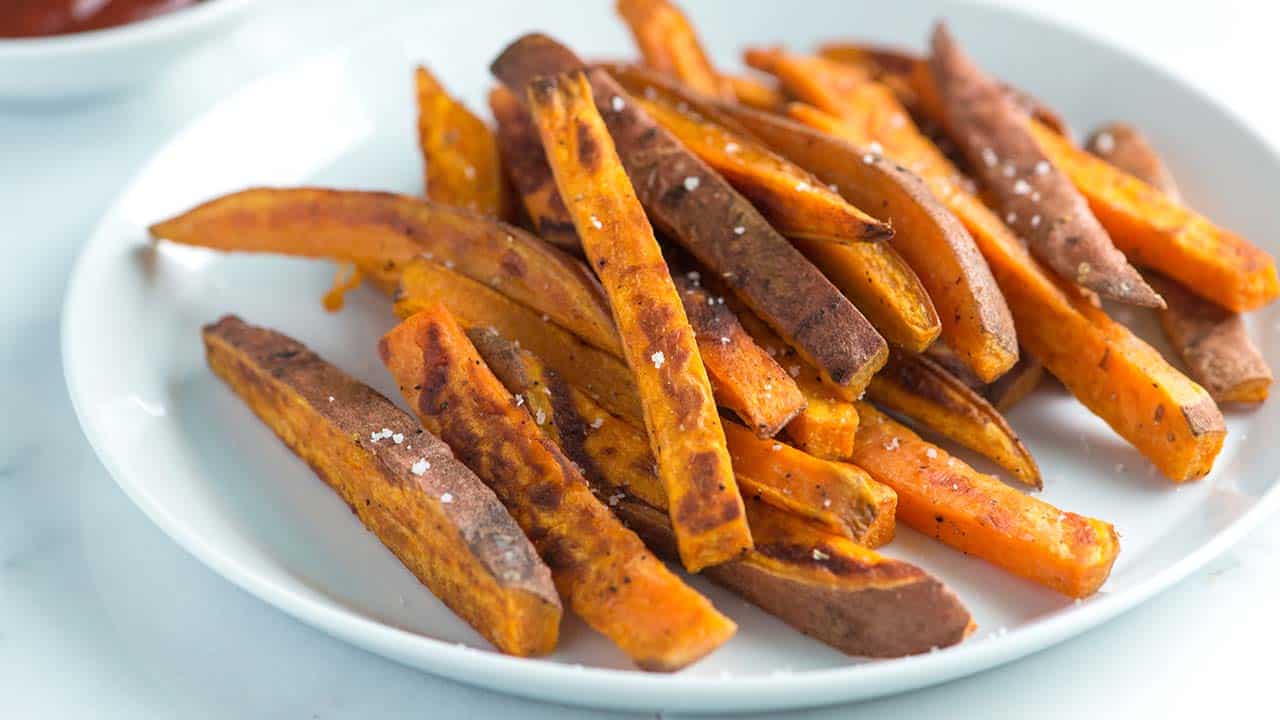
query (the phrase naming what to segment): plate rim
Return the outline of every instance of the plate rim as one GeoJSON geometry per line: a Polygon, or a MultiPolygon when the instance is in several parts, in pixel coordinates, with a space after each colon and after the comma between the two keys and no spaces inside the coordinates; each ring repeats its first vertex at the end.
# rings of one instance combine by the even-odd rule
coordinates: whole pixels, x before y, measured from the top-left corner
{"type": "MultiPolygon", "coordinates": [[[[1119,593],[1096,596],[1066,610],[1048,614],[1000,637],[969,641],[934,653],[813,670],[717,677],[654,674],[632,669],[594,668],[534,658],[516,658],[485,648],[474,648],[397,628],[332,603],[303,596],[230,559],[198,533],[187,529],[121,468],[99,424],[84,406],[84,351],[76,329],[83,321],[78,308],[92,305],[83,298],[95,248],[104,247],[125,197],[150,170],[154,162],[182,139],[186,132],[228,102],[273,79],[348,50],[360,40],[409,17],[429,17],[435,8],[427,7],[376,24],[356,36],[298,57],[295,61],[249,80],[192,118],[162,142],[120,188],[76,258],[61,308],[60,350],[64,380],[83,435],[112,479],[160,530],[192,556],[241,589],[315,629],[422,671],[498,692],[568,705],[605,709],[721,712],[795,709],[870,699],[938,684],[982,672],[1048,648],[1110,620],[1151,599],[1222,554],[1280,508],[1280,479],[1273,481],[1254,505],[1200,546],[1152,576],[1119,593]],[[579,692],[570,697],[556,691],[557,681],[569,680],[579,692]]],[[[949,0],[981,11],[1013,15],[1044,30],[1070,35],[1075,41],[1102,46],[1147,72],[1154,73],[1217,111],[1234,129],[1267,150],[1273,163],[1280,168],[1280,147],[1208,90],[1149,58],[1088,29],[1033,10],[981,0],[949,0]]]]}

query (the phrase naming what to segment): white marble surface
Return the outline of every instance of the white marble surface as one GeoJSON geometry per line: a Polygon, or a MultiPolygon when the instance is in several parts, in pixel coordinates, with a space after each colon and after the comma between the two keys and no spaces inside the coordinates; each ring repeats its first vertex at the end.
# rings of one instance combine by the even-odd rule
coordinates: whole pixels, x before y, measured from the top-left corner
{"type": "MultiPolygon", "coordinates": [[[[303,53],[330,45],[395,9],[422,5],[408,0],[351,3],[338,0],[263,0],[262,13],[234,34],[176,67],[168,79],[128,97],[100,105],[0,109],[0,235],[9,258],[0,269],[0,512],[0,718],[136,718],[609,717],[497,695],[436,679],[357,650],[312,630],[231,586],[172,544],[115,487],[80,435],[64,389],[58,350],[58,326],[68,270],[82,242],[125,178],[172,133],[237,86],[303,53]]],[[[1271,520],[1227,555],[1146,605],[1095,631],[1009,666],[936,688],[856,706],[809,711],[794,717],[1062,717],[1093,713],[1101,717],[1270,716],[1272,651],[1280,637],[1280,617],[1272,611],[1280,597],[1280,519],[1271,520]]],[[[1272,35],[1280,11],[1251,2],[1131,2],[1035,0],[1024,4],[1113,39],[1173,68],[1236,109],[1280,146],[1280,107],[1267,81],[1280,56],[1272,35]]]]}

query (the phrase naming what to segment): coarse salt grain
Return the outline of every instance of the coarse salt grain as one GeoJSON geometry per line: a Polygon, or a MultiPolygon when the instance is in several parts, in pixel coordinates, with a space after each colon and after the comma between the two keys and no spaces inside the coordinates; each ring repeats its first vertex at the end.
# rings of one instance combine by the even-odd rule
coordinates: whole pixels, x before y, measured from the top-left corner
{"type": "Polygon", "coordinates": [[[825,498],[822,503],[823,507],[830,507],[832,503],[832,502],[829,498],[825,498]]]}
{"type": "Polygon", "coordinates": [[[1011,212],[1007,214],[1005,219],[1007,224],[1012,224],[1016,222],[1018,217],[1016,213],[1011,212]]]}
{"type": "Polygon", "coordinates": [[[665,361],[665,356],[662,351],[658,351],[652,354],[650,358],[655,368],[661,368],[665,361]]]}
{"type": "Polygon", "coordinates": [[[1098,135],[1095,140],[1095,146],[1100,153],[1107,154],[1111,153],[1115,147],[1114,137],[1109,132],[1103,132],[1098,135]]]}
{"type": "Polygon", "coordinates": [[[781,450],[783,446],[779,443],[773,443],[772,447],[771,445],[771,450],[776,452],[781,450]]]}
{"type": "Polygon", "coordinates": [[[739,145],[734,142],[729,142],[724,146],[724,150],[728,153],[736,153],[739,149],[739,145]]]}
{"type": "Polygon", "coordinates": [[[474,167],[470,165],[466,165],[463,170],[465,177],[469,180],[473,180],[476,175],[476,171],[474,167]]]}
{"type": "Polygon", "coordinates": [[[730,344],[731,338],[727,336],[722,336],[719,340],[720,343],[724,345],[730,344]]]}
{"type": "Polygon", "coordinates": [[[1041,176],[1049,174],[1051,167],[1048,161],[1044,160],[1039,160],[1034,167],[1034,171],[1036,174],[1041,176]]]}
{"type": "Polygon", "coordinates": [[[327,398],[330,403],[334,402],[335,400],[334,396],[331,395],[327,398]]]}
{"type": "Polygon", "coordinates": [[[806,192],[811,190],[811,186],[805,181],[799,181],[793,188],[798,192],[806,192]]]}
{"type": "Polygon", "coordinates": [[[875,155],[871,153],[868,153],[863,156],[863,162],[869,165],[874,163],[876,159],[875,155]]]}
{"type": "Polygon", "coordinates": [[[1041,221],[1041,216],[1037,214],[1038,215],[1033,215],[1030,219],[1030,223],[1032,227],[1038,227],[1041,221]]]}
{"type": "Polygon", "coordinates": [[[590,220],[591,224],[597,229],[603,229],[603,223],[595,215],[591,215],[590,220]]]}
{"type": "Polygon", "coordinates": [[[932,459],[937,458],[938,454],[935,448],[930,447],[926,449],[925,455],[932,459]]]}
{"type": "Polygon", "coordinates": [[[788,369],[789,374],[793,377],[798,377],[800,373],[801,369],[799,365],[791,365],[788,369]]]}
{"type": "Polygon", "coordinates": [[[418,476],[422,476],[430,468],[430,464],[424,457],[415,462],[411,467],[411,472],[418,476]]]}
{"type": "Polygon", "coordinates": [[[518,407],[524,405],[524,397],[520,394],[515,394],[514,397],[516,406],[518,407]]]}
{"type": "Polygon", "coordinates": [[[401,433],[394,433],[392,437],[393,442],[398,445],[403,443],[405,436],[401,433]]]}
{"type": "Polygon", "coordinates": [[[604,420],[603,416],[595,418],[590,424],[591,429],[599,429],[604,424],[604,420]]]}
{"type": "Polygon", "coordinates": [[[1006,163],[1002,169],[1002,173],[1005,177],[1010,178],[1015,177],[1016,169],[1012,163],[1006,163]]]}
{"type": "Polygon", "coordinates": [[[544,411],[540,408],[538,408],[535,413],[535,420],[538,425],[544,424],[546,420],[546,415],[544,411]]]}
{"type": "Polygon", "coordinates": [[[883,446],[885,450],[892,451],[898,449],[900,445],[900,441],[898,437],[894,436],[885,442],[883,446]]]}
{"type": "Polygon", "coordinates": [[[447,504],[452,503],[454,498],[451,493],[445,491],[440,497],[440,502],[447,504]]]}
{"type": "Polygon", "coordinates": [[[686,273],[686,278],[692,282],[696,283],[700,282],[701,276],[699,271],[693,270],[686,273]]]}
{"type": "Polygon", "coordinates": [[[686,177],[683,182],[683,185],[686,191],[692,192],[698,188],[700,184],[700,178],[691,175],[686,177]]]}
{"type": "Polygon", "coordinates": [[[448,269],[453,269],[455,266],[455,262],[449,258],[444,261],[444,266],[448,269]]]}
{"type": "Polygon", "coordinates": [[[620,112],[625,108],[625,103],[623,99],[619,96],[616,95],[611,98],[611,107],[614,112],[620,112]]]}
{"type": "Polygon", "coordinates": [[[826,553],[817,548],[814,548],[812,554],[813,559],[819,561],[827,560],[831,557],[826,553]]]}
{"type": "Polygon", "coordinates": [[[883,155],[883,148],[880,143],[875,141],[871,141],[868,145],[868,150],[872,153],[878,155],[883,155]]]}
{"type": "Polygon", "coordinates": [[[744,234],[746,230],[744,226],[739,225],[734,227],[733,230],[734,234],[739,236],[744,234]]]}
{"type": "Polygon", "coordinates": [[[1020,178],[1014,183],[1013,190],[1014,194],[1019,195],[1026,195],[1031,192],[1031,188],[1030,184],[1026,182],[1026,180],[1020,178]]]}
{"type": "Polygon", "coordinates": [[[995,167],[998,163],[998,157],[992,148],[984,148],[981,152],[982,159],[985,165],[989,167],[995,167]]]}

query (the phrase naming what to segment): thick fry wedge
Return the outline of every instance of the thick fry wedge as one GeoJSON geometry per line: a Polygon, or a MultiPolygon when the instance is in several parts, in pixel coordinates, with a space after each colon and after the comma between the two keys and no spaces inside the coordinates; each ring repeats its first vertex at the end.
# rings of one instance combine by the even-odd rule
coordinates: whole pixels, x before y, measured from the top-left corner
{"type": "Polygon", "coordinates": [[[1042,480],[1035,460],[1005,418],[980,395],[937,363],[924,356],[894,352],[883,370],[876,375],[868,389],[868,397],[881,407],[905,416],[921,427],[977,452],[1010,471],[1019,482],[1038,488],[1042,487],[1042,480]]]}
{"type": "Polygon", "coordinates": [[[1118,247],[1136,264],[1150,267],[1179,282],[1192,291],[1237,313],[1259,308],[1280,296],[1280,285],[1274,260],[1264,251],[1140,181],[1083,150],[1044,127],[1033,123],[1030,127],[1042,151],[1060,169],[1067,174],[1118,247]]]}
{"type": "MultiPolygon", "coordinates": [[[[729,184],[645,115],[610,76],[598,69],[589,71],[595,97],[639,196],[651,218],[704,265],[726,281],[735,293],[834,384],[862,386],[884,362],[888,348],[869,323],[825,277],[783,238],[729,184]],[[794,302],[796,297],[807,298],[805,303],[794,302]]],[[[524,88],[533,78],[581,68],[583,62],[548,36],[526,35],[507,48],[490,68],[510,88],[524,88]]]]}
{"type": "Polygon", "coordinates": [[[1163,302],[1114,244],[1069,178],[1050,163],[1029,131],[1029,119],[1007,95],[999,84],[982,71],[960,48],[943,23],[936,26],[931,41],[931,65],[945,114],[945,126],[1007,225],[1026,241],[1033,254],[1060,276],[1098,293],[1102,298],[1149,307],[1164,307],[1163,302]]]}
{"type": "Polygon", "coordinates": [[[152,225],[151,237],[226,251],[268,252],[355,262],[386,289],[393,289],[404,264],[420,255],[444,264],[475,281],[489,285],[523,305],[537,308],[597,348],[616,351],[618,340],[603,292],[588,267],[519,229],[462,210],[406,196],[386,193],[305,188],[283,189],[258,188],[237,192],[208,202],[174,218],[152,225]]]}
{"type": "MultiPolygon", "coordinates": [[[[848,538],[828,533],[802,519],[748,496],[744,502],[754,535],[765,541],[740,559],[706,569],[702,574],[815,638],[849,654],[891,658],[958,643],[973,627],[969,614],[945,586],[913,566],[881,556],[848,538]]],[[[539,364],[538,360],[490,332],[473,332],[479,350],[510,391],[531,398],[547,417],[541,427],[582,470],[593,490],[654,549],[672,559],[678,558],[665,492],[655,470],[648,444],[640,430],[611,416],[539,364]]]]}
{"type": "Polygon", "coordinates": [[[419,145],[424,160],[426,196],[433,201],[508,220],[513,207],[502,171],[497,144],[493,133],[483,121],[472,113],[460,102],[451,97],[437,79],[424,66],[418,66],[415,73],[419,145]]]}
{"type": "Polygon", "coordinates": [[[699,353],[704,363],[717,404],[731,410],[760,437],[772,437],[805,408],[805,399],[794,379],[762,348],[745,332],[732,310],[719,298],[702,286],[699,272],[669,261],[674,281],[696,337],[699,353]]]}
{"type": "Polygon", "coordinates": [[[940,336],[978,377],[990,380],[1003,374],[1017,358],[1016,334],[1008,307],[973,240],[960,222],[937,200],[917,177],[879,156],[858,149],[840,139],[781,117],[724,105],[731,117],[776,151],[835,187],[852,202],[871,208],[892,222],[897,231],[889,243],[915,271],[937,310],[941,325],[940,336]]]}
{"type": "Polygon", "coordinates": [[[850,204],[812,175],[750,139],[734,132],[710,119],[679,108],[657,98],[649,99],[638,96],[633,98],[648,115],[752,201],[774,228],[787,236],[843,245],[884,240],[892,236],[892,227],[850,204]]]}
{"type": "Polygon", "coordinates": [[[513,93],[502,86],[495,86],[489,93],[489,104],[497,125],[497,141],[503,165],[535,229],[540,237],[565,251],[580,255],[581,250],[577,235],[556,187],[551,170],[546,161],[537,130],[522,103],[513,93]]]}
{"type": "Polygon", "coordinates": [[[1119,550],[1119,537],[1111,525],[1102,521],[1062,511],[1038,499],[1020,493],[991,476],[979,473],[865,403],[858,403],[864,424],[858,435],[853,461],[899,493],[898,517],[909,526],[963,552],[979,557],[1018,575],[1072,597],[1088,597],[1106,581],[1119,550]]]}
{"type": "Polygon", "coordinates": [[[520,656],[546,654],[555,648],[562,609],[548,569],[496,496],[435,437],[422,431],[417,422],[380,394],[326,362],[293,339],[228,316],[202,331],[209,367],[231,387],[251,409],[350,506],[359,518],[432,592],[502,652],[520,656]]]}
{"type": "Polygon", "coordinates": [[[1159,353],[1110,318],[1079,291],[1061,286],[1048,276],[1014,235],[974,196],[961,189],[952,166],[930,142],[919,133],[891,93],[886,90],[864,96],[873,106],[866,117],[853,109],[857,122],[845,122],[812,108],[793,114],[859,144],[879,140],[890,157],[918,166],[931,189],[965,224],[987,261],[1010,307],[1022,346],[1040,361],[1086,406],[1132,444],[1175,483],[1196,479],[1209,472],[1225,438],[1225,425],[1219,410],[1205,391],[1166,363],[1159,353]]]}
{"type": "Polygon", "coordinates": [[[536,422],[484,365],[462,329],[442,305],[436,305],[411,317],[383,338],[379,346],[380,355],[424,426],[441,437],[459,458],[495,491],[550,567],[556,586],[570,608],[593,628],[615,642],[641,669],[674,672],[702,657],[732,637],[737,626],[671,572],[591,494],[583,477],[553,443],[543,437],[536,422]]]}
{"type": "Polygon", "coordinates": [[[716,72],[702,46],[691,23],[677,7],[665,0],[617,0],[616,9],[630,29],[642,56],[645,65],[658,72],[672,76],[700,93],[730,99],[734,98],[732,87],[716,72]]]}
{"type": "MultiPolygon", "coordinates": [[[[467,332],[482,357],[507,388],[525,398],[531,412],[546,419],[541,428],[580,465],[590,481],[601,463],[617,464],[612,482],[655,506],[668,507],[667,496],[655,473],[654,458],[644,431],[606,412],[562,376],[546,367],[532,353],[517,347],[490,329],[474,329],[467,332]]],[[[758,438],[737,423],[725,422],[726,434],[743,495],[756,498],[806,521],[874,548],[893,539],[893,493],[853,467],[821,461],[780,443],[758,438]]]]}
{"type": "Polygon", "coordinates": [[[732,75],[723,77],[732,90],[733,98],[737,103],[747,107],[766,112],[776,112],[782,109],[786,101],[785,97],[776,86],[767,83],[759,77],[752,75],[732,75]]]}
{"type": "Polygon", "coordinates": [[[1190,375],[1218,402],[1259,403],[1267,399],[1272,381],[1272,373],[1264,357],[1248,335],[1242,316],[1195,295],[1179,284],[1155,273],[1149,273],[1148,278],[1161,294],[1165,295],[1168,307],[1161,314],[1161,321],[1166,337],[1182,358],[1190,375]]]}
{"type": "MultiPolygon", "coordinates": [[[[1261,353],[1248,335],[1241,316],[1191,292],[1172,280],[1150,271],[1147,280],[1166,298],[1167,308],[1160,313],[1165,335],[1182,358],[1191,377],[1207,389],[1217,402],[1261,403],[1268,396],[1272,378],[1271,371],[1261,353]]],[[[1136,129],[1128,125],[1111,124],[1095,132],[1086,145],[1090,152],[1161,191],[1176,202],[1179,194],[1173,177],[1154,150],[1136,129]]]]}
{"type": "Polygon", "coordinates": [[[512,301],[491,288],[424,259],[411,261],[405,266],[396,296],[395,312],[402,320],[436,303],[442,303],[466,327],[492,327],[529,348],[556,369],[573,375],[588,393],[614,413],[643,424],[643,416],[634,379],[628,367],[617,357],[587,345],[555,323],[543,319],[538,313],[512,301]]]}
{"type": "Polygon", "coordinates": [[[577,71],[535,81],[528,86],[528,101],[562,197],[571,198],[567,205],[587,258],[604,285],[622,341],[623,354],[635,377],[647,430],[672,509],[671,517],[685,568],[691,572],[738,557],[752,545],[710,385],[689,322],[659,246],[594,101],[586,74],[577,71]]]}

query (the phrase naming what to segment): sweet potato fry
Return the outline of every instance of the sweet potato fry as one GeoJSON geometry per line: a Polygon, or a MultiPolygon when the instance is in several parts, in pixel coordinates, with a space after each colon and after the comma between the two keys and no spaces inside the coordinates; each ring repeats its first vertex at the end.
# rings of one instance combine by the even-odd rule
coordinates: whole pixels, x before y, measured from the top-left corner
{"type": "Polygon", "coordinates": [[[522,103],[513,93],[502,86],[494,86],[489,95],[489,104],[497,125],[497,141],[503,165],[515,190],[520,197],[526,212],[539,236],[567,252],[580,255],[581,250],[577,235],[556,187],[551,170],[546,161],[537,130],[522,103]]]}
{"type": "Polygon", "coordinates": [[[585,344],[556,324],[541,318],[537,312],[515,303],[491,288],[424,259],[417,259],[405,265],[396,299],[395,312],[402,320],[435,303],[443,303],[465,327],[492,327],[528,347],[553,367],[572,376],[595,398],[612,412],[642,423],[643,416],[634,379],[628,367],[616,357],[585,344]]]}
{"type": "Polygon", "coordinates": [[[1120,170],[1133,176],[1159,191],[1174,202],[1181,202],[1180,194],[1173,176],[1164,164],[1160,157],[1137,128],[1124,123],[1112,123],[1096,129],[1085,142],[1086,150],[1120,170]]]}
{"type": "MultiPolygon", "coordinates": [[[[1186,364],[1190,376],[1207,389],[1217,402],[1260,402],[1266,399],[1272,380],[1271,371],[1261,353],[1248,335],[1240,315],[1192,293],[1177,283],[1157,273],[1148,272],[1148,281],[1166,298],[1167,308],[1160,313],[1165,335],[1186,364]]],[[[1094,133],[1086,145],[1090,152],[1159,190],[1176,202],[1179,196],[1173,177],[1153,149],[1135,128],[1121,124],[1111,124],[1094,133]]]]}
{"type": "Polygon", "coordinates": [[[268,252],[355,262],[388,290],[394,288],[403,264],[421,255],[445,264],[471,279],[500,289],[503,294],[528,307],[537,308],[597,348],[616,351],[618,340],[603,292],[588,267],[519,229],[462,210],[406,196],[385,193],[307,188],[280,189],[260,188],[237,192],[208,202],[174,218],[152,225],[151,237],[226,251],[268,252]]]}
{"type": "Polygon", "coordinates": [[[567,204],[587,259],[601,278],[617,324],[625,358],[634,375],[647,428],[662,479],[672,506],[671,518],[685,568],[692,572],[738,557],[752,545],[710,385],[689,322],[659,246],[594,101],[586,74],[577,71],[535,81],[528,86],[528,103],[562,197],[573,199],[567,204]]]}
{"type": "Polygon", "coordinates": [[[502,171],[495,137],[483,120],[473,114],[460,102],[451,97],[437,79],[424,66],[418,66],[415,73],[419,144],[424,162],[426,196],[433,201],[504,219],[509,219],[512,204],[502,171]]]}
{"type": "MultiPolygon", "coordinates": [[[[869,207],[892,222],[898,232],[888,241],[915,271],[933,303],[941,320],[941,337],[955,347],[977,375],[990,380],[1004,372],[1018,356],[1012,319],[986,264],[967,231],[915,176],[875,154],[864,152],[839,139],[784,118],[731,104],[703,104],[691,106],[706,114],[732,120],[780,154],[834,187],[855,205],[869,207]]],[[[863,306],[877,327],[888,334],[887,327],[863,306]]],[[[890,336],[890,340],[910,350],[912,346],[890,336]]],[[[623,75],[623,82],[644,80],[623,75]]],[[[637,88],[627,85],[634,94],[637,88]]]]}
{"type": "Polygon", "coordinates": [[[755,75],[731,75],[723,77],[732,90],[733,99],[739,104],[757,110],[767,112],[776,112],[782,109],[786,101],[785,97],[776,86],[768,83],[755,75]]]}
{"type": "Polygon", "coordinates": [[[349,505],[359,518],[432,592],[501,651],[520,656],[546,654],[556,647],[561,608],[550,572],[496,496],[435,437],[422,431],[417,422],[380,394],[326,362],[291,338],[228,316],[203,329],[203,339],[210,368],[229,385],[253,411],[349,505]]]}
{"type": "Polygon", "coordinates": [[[1205,298],[1237,313],[1259,308],[1280,296],[1280,285],[1274,260],[1264,251],[1234,233],[1215,226],[1210,220],[1174,201],[1148,185],[1083,150],[1035,122],[1030,127],[1040,147],[1053,164],[1067,174],[1118,247],[1137,265],[1153,268],[1205,298]]]}
{"type": "Polygon", "coordinates": [[[1002,415],[975,391],[927,357],[894,351],[883,370],[876,375],[868,389],[868,397],[881,407],[905,416],[921,427],[977,452],[1010,471],[1019,482],[1039,488],[1043,485],[1036,462],[1021,440],[1002,415]]]}
{"type": "MultiPolygon", "coordinates": [[[[592,482],[602,463],[617,465],[610,473],[612,485],[620,486],[652,506],[668,508],[667,496],[654,470],[654,458],[644,431],[607,413],[559,374],[546,368],[539,359],[489,329],[474,329],[467,333],[490,368],[511,392],[522,395],[535,416],[547,419],[540,426],[581,468],[592,482]]],[[[758,438],[740,424],[725,422],[726,434],[736,473],[744,495],[767,503],[816,525],[872,548],[887,542],[893,537],[893,493],[852,466],[824,462],[772,440],[758,438]]]]}
{"type": "Polygon", "coordinates": [[[1179,284],[1153,272],[1147,277],[1166,299],[1168,307],[1160,313],[1165,335],[1182,358],[1191,376],[1218,402],[1257,403],[1267,399],[1272,381],[1272,373],[1264,358],[1247,333],[1242,316],[1193,294],[1179,284]]]}
{"type": "Polygon", "coordinates": [[[760,437],[773,437],[805,407],[805,399],[793,378],[745,332],[732,310],[703,286],[698,272],[669,261],[673,278],[696,338],[699,353],[704,362],[717,404],[731,410],[760,437]]]}
{"type": "Polygon", "coordinates": [[[1106,315],[1078,290],[1059,285],[1043,270],[1016,237],[972,195],[961,188],[956,170],[916,128],[887,88],[873,89],[859,98],[872,104],[866,114],[854,107],[845,108],[858,122],[846,122],[811,108],[792,114],[825,130],[840,134],[855,143],[880,142],[890,157],[917,167],[932,190],[965,224],[988,263],[1010,307],[1022,346],[1045,365],[1078,399],[1151,460],[1169,478],[1179,483],[1206,475],[1225,438],[1225,425],[1219,410],[1205,391],[1166,363],[1156,351],[1106,315]]]}
{"type": "Polygon", "coordinates": [[[893,236],[892,228],[849,203],[810,174],[750,139],[734,132],[710,119],[680,109],[661,100],[634,96],[633,100],[654,120],[752,201],[774,228],[786,236],[844,245],[883,240],[893,236]]]}
{"type": "Polygon", "coordinates": [[[1106,581],[1119,550],[1119,537],[1111,525],[1102,521],[1062,511],[1038,499],[1021,494],[993,477],[978,472],[863,402],[858,405],[864,424],[858,435],[853,460],[875,478],[896,490],[899,497],[898,517],[905,524],[963,552],[979,557],[1018,575],[1072,597],[1088,597],[1106,581]]]}
{"type": "Polygon", "coordinates": [[[983,397],[1000,412],[1004,412],[1025,397],[1039,385],[1043,377],[1043,365],[1028,353],[1022,352],[1017,363],[1004,374],[991,383],[986,383],[979,379],[962,361],[957,354],[943,343],[934,343],[926,353],[930,359],[940,365],[950,374],[983,397]]]}
{"type": "Polygon", "coordinates": [[[672,76],[702,94],[732,99],[734,95],[731,86],[722,79],[711,64],[690,22],[678,8],[665,0],[617,0],[616,9],[630,29],[639,48],[645,65],[658,72],[672,76]]]}
{"type": "Polygon", "coordinates": [[[965,55],[943,24],[938,24],[932,36],[931,66],[942,102],[947,129],[1008,226],[1025,239],[1033,254],[1060,276],[1098,293],[1104,298],[1149,307],[1165,306],[1114,244],[1071,181],[1048,160],[1029,131],[1029,120],[999,85],[965,55]]]}
{"type": "MultiPolygon", "coordinates": [[[[744,197],[643,113],[612,78],[598,69],[589,71],[595,98],[638,194],[651,218],[704,265],[726,281],[737,295],[830,380],[839,385],[862,385],[883,364],[888,348],[868,322],[831,283],[765,221],[744,197]],[[805,303],[794,302],[796,297],[807,298],[805,303]]],[[[546,35],[526,35],[507,48],[490,68],[509,88],[524,88],[533,78],[581,68],[582,61],[546,35]]]]}
{"type": "Polygon", "coordinates": [[[383,338],[379,346],[380,355],[426,429],[440,436],[460,459],[495,491],[550,567],[558,590],[575,613],[621,648],[641,669],[671,672],[694,662],[729,639],[737,627],[671,572],[591,494],[583,477],[555,445],[542,436],[537,424],[486,367],[461,328],[442,305],[435,305],[411,317],[383,338]]]}

